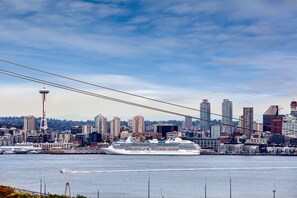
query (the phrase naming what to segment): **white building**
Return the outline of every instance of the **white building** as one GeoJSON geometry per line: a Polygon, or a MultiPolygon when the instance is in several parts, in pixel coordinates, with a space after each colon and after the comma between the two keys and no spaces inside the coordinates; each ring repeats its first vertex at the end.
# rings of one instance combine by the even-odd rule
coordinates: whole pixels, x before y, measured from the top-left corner
{"type": "Polygon", "coordinates": [[[219,138],[221,135],[221,126],[219,125],[214,125],[212,126],[211,127],[211,138],[219,138]]]}
{"type": "Polygon", "coordinates": [[[101,133],[102,139],[106,140],[104,139],[106,139],[107,127],[107,118],[105,117],[101,114],[97,115],[94,119],[95,123],[95,129],[100,135],[101,133]]]}
{"type": "Polygon", "coordinates": [[[282,133],[283,135],[288,137],[297,138],[297,118],[291,115],[287,115],[283,118],[282,127],[282,133]]]}

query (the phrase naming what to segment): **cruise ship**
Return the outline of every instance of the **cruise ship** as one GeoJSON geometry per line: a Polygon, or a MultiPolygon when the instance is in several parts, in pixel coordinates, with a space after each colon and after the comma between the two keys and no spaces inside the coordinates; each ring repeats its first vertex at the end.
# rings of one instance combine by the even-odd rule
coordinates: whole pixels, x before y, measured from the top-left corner
{"type": "Polygon", "coordinates": [[[200,155],[200,147],[199,145],[187,140],[183,140],[180,138],[169,138],[168,140],[164,141],[152,140],[145,142],[135,142],[131,141],[131,138],[129,138],[125,141],[121,141],[115,142],[107,148],[103,148],[101,149],[105,154],[116,155],[200,155]]]}

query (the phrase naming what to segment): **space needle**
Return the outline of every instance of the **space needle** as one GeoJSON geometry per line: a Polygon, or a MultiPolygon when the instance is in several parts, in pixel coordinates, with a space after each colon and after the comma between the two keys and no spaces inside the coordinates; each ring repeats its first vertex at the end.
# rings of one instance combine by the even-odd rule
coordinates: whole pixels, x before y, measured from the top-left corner
{"type": "Polygon", "coordinates": [[[44,87],[38,92],[41,94],[42,100],[42,116],[40,124],[40,131],[45,134],[47,129],[48,129],[47,123],[46,112],[46,96],[49,92],[49,90],[48,90],[44,87]]]}

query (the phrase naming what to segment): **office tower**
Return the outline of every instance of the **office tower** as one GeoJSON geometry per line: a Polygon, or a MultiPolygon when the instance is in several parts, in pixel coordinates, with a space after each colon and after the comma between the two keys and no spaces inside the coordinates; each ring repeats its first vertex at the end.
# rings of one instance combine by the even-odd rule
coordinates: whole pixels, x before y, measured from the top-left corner
{"type": "Polygon", "coordinates": [[[49,92],[49,90],[48,90],[44,87],[43,89],[39,90],[40,95],[41,93],[42,101],[42,116],[40,124],[40,131],[45,134],[46,132],[47,134],[48,124],[47,126],[46,110],[46,97],[49,92]]]}
{"type": "Polygon", "coordinates": [[[184,124],[183,128],[190,129],[192,129],[192,117],[186,116],[185,119],[184,123],[183,126],[184,124]]]}
{"type": "Polygon", "coordinates": [[[138,116],[134,116],[133,119],[133,125],[132,129],[133,133],[143,133],[144,131],[144,117],[140,115],[136,115],[138,116]]]}
{"type": "Polygon", "coordinates": [[[245,135],[247,135],[247,137],[250,137],[253,131],[253,107],[244,107],[243,110],[243,125],[244,129],[243,130],[245,135]]]}
{"type": "Polygon", "coordinates": [[[291,113],[289,113],[293,116],[297,117],[297,101],[292,101],[290,105],[291,107],[291,113]]]}
{"type": "Polygon", "coordinates": [[[210,131],[210,104],[207,99],[203,99],[202,103],[200,103],[200,118],[201,120],[200,119],[201,130],[204,131],[210,131]]]}
{"type": "Polygon", "coordinates": [[[121,126],[120,122],[121,124],[120,118],[116,117],[114,117],[114,119],[110,121],[110,134],[113,138],[114,137],[118,138],[120,134],[120,126],[121,128],[120,124],[121,126]]]}
{"type": "Polygon", "coordinates": [[[276,119],[281,120],[284,116],[285,115],[280,115],[280,109],[278,105],[271,105],[266,111],[263,115],[263,131],[270,131],[271,133],[271,128],[272,120],[276,119]]]}
{"type": "Polygon", "coordinates": [[[101,134],[102,139],[105,140],[106,140],[107,126],[107,118],[102,115],[103,114],[99,114],[94,118],[95,124],[95,129],[97,133],[101,134]]]}
{"type": "Polygon", "coordinates": [[[24,124],[23,129],[27,131],[30,130],[36,130],[36,120],[34,116],[30,116],[30,115],[28,116],[24,116],[24,124]]]}
{"type": "Polygon", "coordinates": [[[231,101],[228,99],[224,99],[222,105],[222,123],[224,124],[228,124],[226,125],[222,125],[223,129],[223,131],[229,133],[230,135],[232,131],[232,127],[230,126],[226,126],[228,125],[232,125],[233,109],[232,105],[232,101],[231,101]]]}

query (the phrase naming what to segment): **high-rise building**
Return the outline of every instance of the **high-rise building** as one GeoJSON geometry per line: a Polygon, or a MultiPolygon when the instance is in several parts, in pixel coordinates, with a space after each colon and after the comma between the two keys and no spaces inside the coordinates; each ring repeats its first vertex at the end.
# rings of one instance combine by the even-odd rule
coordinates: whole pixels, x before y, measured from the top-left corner
{"type": "Polygon", "coordinates": [[[30,116],[24,116],[24,124],[23,129],[27,131],[30,130],[36,130],[36,120],[34,116],[28,115],[30,116]]]}
{"type": "Polygon", "coordinates": [[[289,113],[293,116],[297,117],[297,101],[292,101],[290,105],[291,107],[291,113],[289,113]]]}
{"type": "Polygon", "coordinates": [[[110,135],[113,137],[118,138],[120,134],[120,126],[121,128],[120,124],[121,126],[120,122],[121,124],[120,118],[116,117],[114,117],[114,119],[110,121],[110,135]]]}
{"type": "Polygon", "coordinates": [[[46,112],[46,96],[49,92],[49,90],[48,90],[44,87],[43,89],[39,90],[40,95],[41,93],[42,101],[42,117],[40,123],[40,129],[41,133],[42,133],[46,134],[47,132],[48,127],[47,123],[46,112]]]}
{"type": "Polygon", "coordinates": [[[271,133],[271,128],[272,120],[276,119],[283,120],[281,119],[285,116],[284,115],[280,115],[280,109],[278,105],[271,105],[266,111],[263,115],[263,131],[270,131],[271,133]]]}
{"type": "Polygon", "coordinates": [[[140,115],[136,115],[138,116],[134,116],[133,119],[133,125],[132,129],[133,133],[143,133],[144,131],[144,117],[140,115]]]}
{"type": "Polygon", "coordinates": [[[244,107],[243,110],[243,125],[244,129],[243,129],[245,136],[246,134],[249,138],[250,137],[253,131],[253,107],[244,107]]]}
{"type": "Polygon", "coordinates": [[[222,125],[223,129],[223,131],[229,133],[229,135],[232,131],[232,127],[230,126],[226,126],[228,125],[232,125],[233,109],[232,105],[232,101],[231,101],[228,99],[224,99],[222,105],[222,123],[227,125],[222,125]]]}
{"type": "Polygon", "coordinates": [[[107,126],[107,118],[102,115],[103,114],[99,114],[94,118],[95,124],[95,129],[97,133],[101,134],[102,139],[105,140],[106,140],[107,126]]]}
{"type": "Polygon", "coordinates": [[[192,117],[187,116],[186,115],[185,120],[183,124],[184,125],[183,128],[190,129],[192,129],[192,117]]]}
{"type": "Polygon", "coordinates": [[[207,99],[203,99],[202,103],[200,103],[200,117],[201,121],[200,119],[201,130],[204,131],[210,131],[210,119],[211,121],[210,114],[210,104],[207,99]]]}

